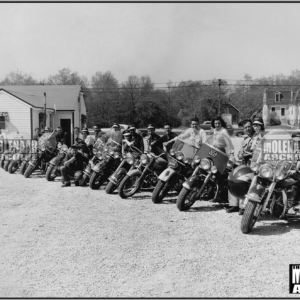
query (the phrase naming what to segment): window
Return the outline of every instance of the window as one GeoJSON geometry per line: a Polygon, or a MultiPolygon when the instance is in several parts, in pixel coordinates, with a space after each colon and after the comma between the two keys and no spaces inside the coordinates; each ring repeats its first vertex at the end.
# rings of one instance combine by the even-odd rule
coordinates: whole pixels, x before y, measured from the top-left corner
{"type": "Polygon", "coordinates": [[[271,107],[271,111],[274,112],[275,112],[275,107],[271,107]]]}
{"type": "Polygon", "coordinates": [[[281,116],[285,116],[285,108],[281,108],[281,116]]]}
{"type": "Polygon", "coordinates": [[[281,93],[280,92],[276,92],[275,95],[275,102],[280,102],[281,98],[281,93]]]}
{"type": "Polygon", "coordinates": [[[5,118],[5,116],[0,116],[0,129],[6,129],[5,118]]]}

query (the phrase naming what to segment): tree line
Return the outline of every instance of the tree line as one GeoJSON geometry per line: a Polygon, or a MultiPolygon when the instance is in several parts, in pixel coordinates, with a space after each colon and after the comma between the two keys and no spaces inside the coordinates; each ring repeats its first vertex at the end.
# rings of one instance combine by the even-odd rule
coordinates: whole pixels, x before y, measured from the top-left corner
{"type": "Polygon", "coordinates": [[[162,127],[166,121],[170,123],[175,127],[188,126],[191,117],[198,117],[201,122],[208,120],[215,116],[221,111],[230,103],[240,110],[240,119],[250,118],[259,114],[262,108],[263,91],[267,88],[290,89],[294,90],[300,87],[300,70],[294,70],[288,77],[282,74],[254,79],[247,73],[242,79],[230,84],[230,81],[215,79],[204,81],[193,81],[189,80],[178,83],[168,82],[162,87],[158,87],[148,75],[140,76],[130,75],[125,82],[120,83],[110,71],[104,72],[97,71],[90,80],[85,76],[80,75],[68,68],[62,68],[57,74],[51,75],[46,79],[38,81],[31,76],[20,72],[12,72],[6,75],[0,83],[2,85],[34,85],[38,84],[51,85],[81,85],[84,93],[87,110],[88,127],[98,123],[102,127],[109,127],[114,122],[129,124],[133,124],[138,127],[144,127],[151,123],[158,127],[162,127]]]}

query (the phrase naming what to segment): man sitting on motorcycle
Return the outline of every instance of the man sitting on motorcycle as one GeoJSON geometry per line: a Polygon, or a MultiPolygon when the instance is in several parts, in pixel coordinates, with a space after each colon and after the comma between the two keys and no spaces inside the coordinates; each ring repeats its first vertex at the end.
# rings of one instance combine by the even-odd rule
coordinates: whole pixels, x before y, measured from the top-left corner
{"type": "Polygon", "coordinates": [[[127,152],[130,146],[133,146],[137,148],[143,153],[144,151],[144,145],[142,137],[139,134],[135,133],[135,127],[131,127],[131,130],[128,132],[123,133],[124,138],[123,143],[123,147],[121,147],[125,149],[125,152],[127,152]]]}
{"type": "Polygon", "coordinates": [[[152,150],[149,151],[151,151],[156,155],[160,155],[162,150],[156,146],[155,147],[155,142],[160,139],[160,136],[155,133],[155,127],[151,124],[149,124],[147,128],[147,135],[145,138],[146,145],[152,150]]]}
{"type": "Polygon", "coordinates": [[[74,176],[74,179],[75,185],[79,185],[79,180],[82,176],[84,167],[84,163],[88,163],[88,159],[84,154],[82,148],[87,145],[81,144],[75,144],[70,148],[72,148],[72,152],[67,154],[64,160],[64,164],[60,169],[62,175],[61,179],[62,185],[62,187],[66,187],[71,186],[70,176],[74,176]]]}
{"type": "Polygon", "coordinates": [[[161,137],[156,141],[154,142],[152,146],[156,146],[162,149],[164,145],[166,147],[166,151],[169,152],[172,147],[174,143],[174,141],[167,144],[164,143],[171,141],[169,140],[173,140],[176,136],[177,138],[177,134],[173,133],[172,130],[172,126],[168,123],[167,122],[164,126],[164,129],[166,134],[161,137]]]}

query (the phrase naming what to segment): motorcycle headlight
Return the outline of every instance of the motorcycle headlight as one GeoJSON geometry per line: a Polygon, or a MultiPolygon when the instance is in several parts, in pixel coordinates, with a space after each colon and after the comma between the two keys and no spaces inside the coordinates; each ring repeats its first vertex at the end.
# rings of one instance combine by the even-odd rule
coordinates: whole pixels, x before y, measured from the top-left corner
{"type": "Polygon", "coordinates": [[[258,170],[259,166],[257,163],[254,162],[250,164],[250,167],[252,171],[256,172],[258,170]]]}
{"type": "Polygon", "coordinates": [[[188,158],[184,158],[183,162],[186,164],[190,162],[188,158]]]}
{"type": "Polygon", "coordinates": [[[102,152],[98,151],[97,154],[97,156],[100,160],[102,157],[102,152]]]}
{"type": "Polygon", "coordinates": [[[185,159],[184,158],[184,154],[181,152],[177,152],[175,155],[176,159],[181,160],[185,159]]]}
{"type": "Polygon", "coordinates": [[[211,168],[211,172],[214,174],[217,173],[217,167],[216,166],[212,166],[211,168]]]}
{"type": "Polygon", "coordinates": [[[209,170],[211,167],[211,161],[207,159],[202,159],[200,163],[201,168],[204,170],[209,170]]]}
{"type": "Polygon", "coordinates": [[[169,152],[170,155],[173,156],[175,155],[175,153],[174,149],[171,149],[169,152]]]}
{"type": "Polygon", "coordinates": [[[199,156],[195,156],[194,158],[194,162],[197,163],[201,162],[200,161],[200,157],[199,156]]]}
{"type": "Polygon", "coordinates": [[[282,165],[277,165],[275,173],[275,177],[279,180],[283,180],[286,176],[288,171],[289,170],[291,165],[289,163],[285,163],[284,161],[283,165],[281,164],[282,165]]]}
{"type": "Polygon", "coordinates": [[[112,149],[111,151],[110,149],[109,154],[113,156],[114,155],[114,151],[112,149]]]}
{"type": "Polygon", "coordinates": [[[106,146],[104,149],[105,152],[108,152],[108,148],[106,146]]]}
{"type": "Polygon", "coordinates": [[[149,160],[148,156],[143,154],[141,157],[141,160],[142,164],[147,164],[149,160]]]}
{"type": "Polygon", "coordinates": [[[95,155],[97,153],[97,149],[93,149],[93,154],[95,155]]]}
{"type": "Polygon", "coordinates": [[[120,153],[116,152],[114,154],[114,158],[118,159],[119,157],[120,159],[120,153]]]}
{"type": "Polygon", "coordinates": [[[269,179],[273,177],[274,173],[272,167],[266,164],[261,166],[259,172],[260,176],[265,178],[269,178],[269,179]]]}
{"type": "Polygon", "coordinates": [[[128,158],[127,156],[126,162],[127,160],[127,164],[128,162],[131,166],[134,162],[134,158],[129,156],[128,158]]]}
{"type": "Polygon", "coordinates": [[[122,155],[123,159],[126,159],[128,157],[126,156],[128,155],[124,154],[122,155]]]}
{"type": "Polygon", "coordinates": [[[140,162],[138,159],[136,160],[135,161],[134,166],[137,167],[139,166],[140,162]]]}

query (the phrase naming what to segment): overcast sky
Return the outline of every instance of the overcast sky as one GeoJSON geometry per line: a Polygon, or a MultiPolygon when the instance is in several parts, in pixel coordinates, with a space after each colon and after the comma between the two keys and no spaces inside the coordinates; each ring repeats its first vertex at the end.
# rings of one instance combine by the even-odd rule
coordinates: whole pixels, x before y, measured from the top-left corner
{"type": "Polygon", "coordinates": [[[196,3],[192,4],[176,3],[167,4],[159,3],[105,3],[87,4],[83,3],[21,4],[0,3],[0,35],[1,39],[0,56],[0,80],[9,72],[19,70],[32,76],[37,79],[43,79],[65,67],[89,78],[97,71],[111,71],[121,83],[130,75],[149,75],[154,83],[164,83],[170,80],[176,82],[183,80],[206,80],[217,78],[232,80],[242,79],[245,73],[249,73],[254,78],[282,73],[288,76],[294,69],[300,69],[300,25],[299,16],[300,4],[239,4],[221,3],[214,4],[196,3]]]}

